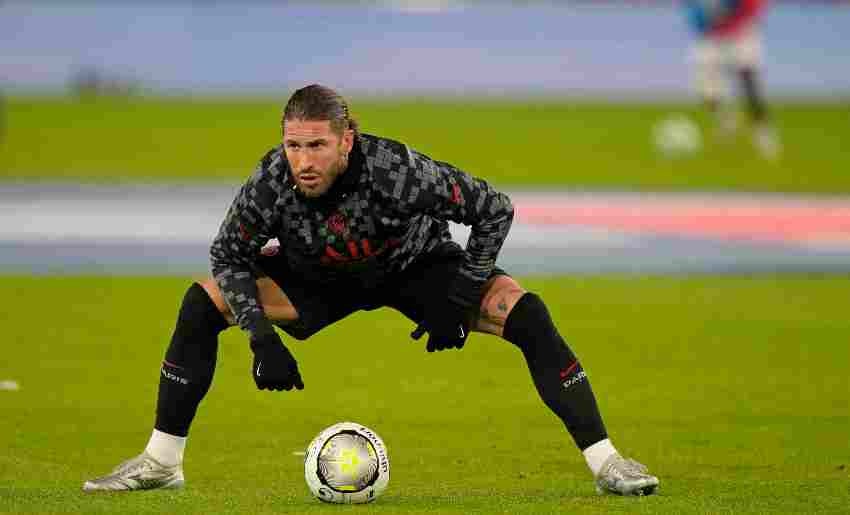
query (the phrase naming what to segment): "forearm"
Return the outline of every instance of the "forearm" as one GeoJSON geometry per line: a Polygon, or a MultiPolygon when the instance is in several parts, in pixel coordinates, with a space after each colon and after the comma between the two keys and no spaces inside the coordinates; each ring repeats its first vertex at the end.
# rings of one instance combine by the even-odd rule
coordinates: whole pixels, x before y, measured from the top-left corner
{"type": "Polygon", "coordinates": [[[495,266],[496,260],[503,244],[509,232],[513,218],[513,207],[508,203],[509,209],[485,221],[473,226],[466,247],[468,258],[460,272],[475,281],[483,282],[487,279],[495,266]]]}
{"type": "Polygon", "coordinates": [[[210,261],[212,274],[237,324],[253,337],[260,332],[274,331],[270,322],[264,313],[252,265],[258,256],[263,245],[274,235],[279,224],[279,215],[276,209],[278,193],[283,187],[280,181],[281,175],[275,166],[280,160],[279,151],[272,150],[263,158],[257,170],[237,193],[210,247],[210,261]]]}
{"type": "Polygon", "coordinates": [[[216,263],[214,258],[212,269],[213,276],[238,326],[252,336],[273,330],[271,322],[264,312],[254,274],[248,266],[225,265],[220,263],[216,263]]]}

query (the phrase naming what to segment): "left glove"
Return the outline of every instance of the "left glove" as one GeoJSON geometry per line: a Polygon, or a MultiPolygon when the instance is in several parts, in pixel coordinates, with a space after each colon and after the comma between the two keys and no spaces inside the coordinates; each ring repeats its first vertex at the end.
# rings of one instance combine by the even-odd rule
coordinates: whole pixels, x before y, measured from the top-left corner
{"type": "Polygon", "coordinates": [[[257,388],[261,390],[265,389],[278,391],[295,389],[302,390],[304,385],[298,369],[296,360],[282,342],[279,336],[273,331],[251,338],[250,345],[254,355],[252,374],[257,388]]]}
{"type": "Polygon", "coordinates": [[[410,335],[415,340],[420,339],[426,331],[428,335],[426,350],[432,352],[453,348],[462,349],[469,334],[470,320],[480,302],[481,284],[458,274],[450,283],[447,297],[430,299],[425,309],[424,319],[410,335]]]}

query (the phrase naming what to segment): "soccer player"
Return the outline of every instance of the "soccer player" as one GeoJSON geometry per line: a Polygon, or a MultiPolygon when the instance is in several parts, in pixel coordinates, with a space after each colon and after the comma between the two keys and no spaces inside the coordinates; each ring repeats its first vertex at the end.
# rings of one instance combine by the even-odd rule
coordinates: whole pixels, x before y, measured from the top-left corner
{"type": "Polygon", "coordinates": [[[759,76],[762,49],[758,26],[758,22],[764,10],[766,0],[687,0],[685,4],[690,23],[698,37],[694,50],[696,85],[705,105],[716,116],[720,132],[729,136],[737,130],[737,120],[735,110],[728,105],[728,82],[738,82],[745,97],[750,117],[754,126],[754,144],[764,157],[774,159],[778,157],[781,149],[779,139],[770,121],[759,76]]]}
{"type": "Polygon", "coordinates": [[[621,456],[610,441],[585,371],[556,328],[543,301],[494,264],[514,218],[511,200],[486,182],[447,163],[434,160],[397,141],[361,133],[344,99],[333,90],[316,84],[297,90],[287,102],[282,119],[283,143],[268,152],[236,196],[211,246],[212,279],[190,285],[184,296],[171,341],[162,364],[154,429],[144,452],[118,466],[111,474],[84,482],[85,491],[111,491],[182,487],[184,480],[182,463],[189,427],[214,375],[219,333],[236,324],[247,334],[254,357],[251,372],[259,390],[302,390],[305,386],[295,359],[273,326],[301,340],[357,311],[392,306],[418,325],[412,335],[416,340],[427,332],[427,352],[463,347],[470,330],[496,335],[516,345],[522,352],[542,401],[563,421],[594,475],[598,491],[629,495],[653,494],[659,482],[643,465],[621,456]],[[472,226],[465,249],[450,239],[448,220],[472,226]],[[276,238],[279,245],[266,245],[276,238]]]}

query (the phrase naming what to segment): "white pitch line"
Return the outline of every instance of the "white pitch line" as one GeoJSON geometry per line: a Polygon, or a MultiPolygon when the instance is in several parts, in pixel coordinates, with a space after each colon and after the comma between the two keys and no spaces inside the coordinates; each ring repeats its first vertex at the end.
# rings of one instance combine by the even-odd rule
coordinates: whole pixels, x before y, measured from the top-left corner
{"type": "Polygon", "coordinates": [[[0,383],[0,391],[16,391],[20,390],[20,386],[18,382],[13,380],[2,380],[0,383]]]}

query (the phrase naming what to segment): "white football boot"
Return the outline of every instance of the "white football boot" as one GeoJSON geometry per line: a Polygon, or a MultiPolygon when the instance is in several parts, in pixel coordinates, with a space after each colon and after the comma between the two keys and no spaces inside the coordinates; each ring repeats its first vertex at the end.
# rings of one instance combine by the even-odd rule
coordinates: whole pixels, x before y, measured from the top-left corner
{"type": "Polygon", "coordinates": [[[655,492],[659,484],[658,478],[649,474],[645,466],[632,459],[626,459],[618,454],[612,454],[604,463],[596,478],[596,487],[598,494],[609,493],[624,495],[649,495],[655,492]]]}
{"type": "Polygon", "coordinates": [[[109,475],[86,481],[83,486],[83,491],[91,492],[96,491],[123,491],[161,489],[173,489],[182,488],[184,484],[184,477],[182,468],[180,464],[170,467],[166,467],[158,462],[146,452],[139,455],[118,465],[109,475]]]}

